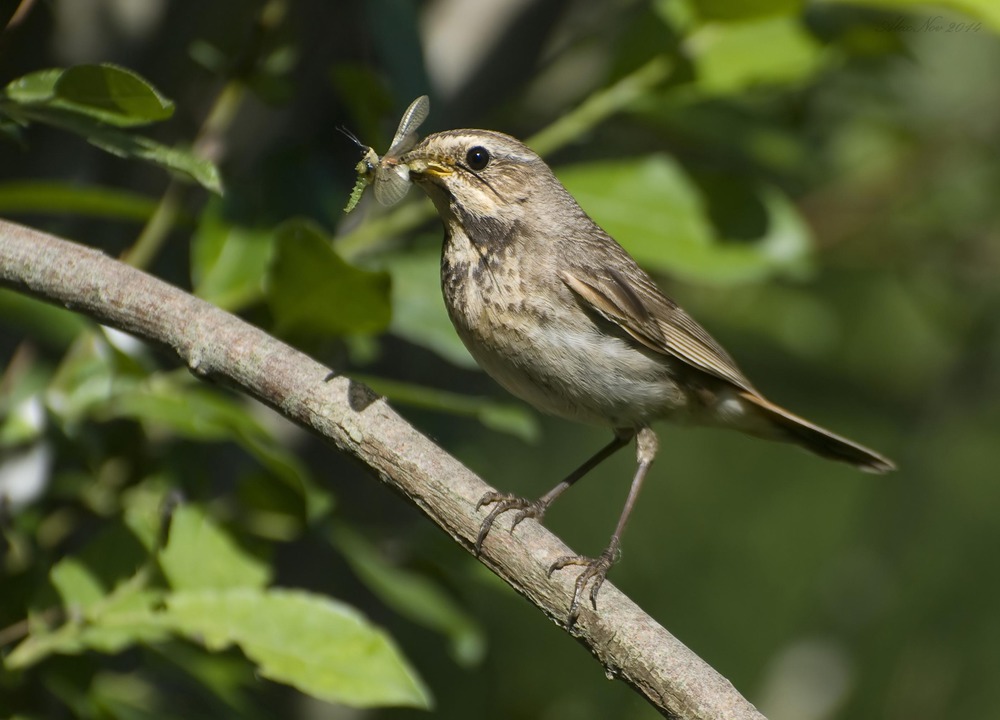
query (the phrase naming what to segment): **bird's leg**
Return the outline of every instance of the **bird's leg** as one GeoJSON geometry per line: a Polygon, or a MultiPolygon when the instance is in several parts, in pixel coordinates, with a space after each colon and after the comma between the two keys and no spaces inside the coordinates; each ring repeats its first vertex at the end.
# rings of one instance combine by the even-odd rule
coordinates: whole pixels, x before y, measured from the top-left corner
{"type": "Polygon", "coordinates": [[[509,493],[490,492],[484,495],[477,504],[476,510],[489,505],[494,506],[481,525],[475,545],[475,553],[479,554],[483,543],[497,517],[501,514],[510,510],[519,510],[511,526],[511,533],[522,520],[530,517],[541,520],[550,504],[578,480],[630,441],[633,435],[633,431],[618,431],[614,439],[544,495],[534,501],[509,493]]]}
{"type": "Polygon", "coordinates": [[[641,486],[658,449],[658,440],[652,429],[646,426],[640,430],[637,436],[637,459],[638,465],[623,509],[608,546],[597,558],[582,556],[566,556],[559,559],[550,567],[548,574],[571,565],[579,565],[585,567],[577,578],[569,612],[568,624],[572,625],[579,614],[580,599],[587,584],[592,582],[590,593],[591,603],[595,610],[597,594],[611,566],[618,560],[621,537],[628,519],[635,505],[641,486]]]}

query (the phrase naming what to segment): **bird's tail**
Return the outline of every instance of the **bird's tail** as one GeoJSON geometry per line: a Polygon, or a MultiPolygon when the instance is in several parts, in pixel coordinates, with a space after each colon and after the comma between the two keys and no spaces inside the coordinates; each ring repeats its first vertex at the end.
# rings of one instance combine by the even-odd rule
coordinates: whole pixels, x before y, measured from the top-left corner
{"type": "Polygon", "coordinates": [[[741,397],[761,412],[778,434],[777,438],[795,443],[823,457],[848,463],[866,472],[883,473],[896,469],[895,463],[874,451],[820,427],[786,410],[751,392],[741,392],[741,397]]]}

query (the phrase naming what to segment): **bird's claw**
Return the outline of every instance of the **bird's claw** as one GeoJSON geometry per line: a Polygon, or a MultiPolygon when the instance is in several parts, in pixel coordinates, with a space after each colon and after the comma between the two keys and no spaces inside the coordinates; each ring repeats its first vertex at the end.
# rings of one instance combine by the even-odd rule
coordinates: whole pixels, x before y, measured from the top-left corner
{"type": "Polygon", "coordinates": [[[514,530],[520,522],[527,518],[542,519],[546,508],[536,501],[531,501],[516,495],[506,493],[488,492],[480,499],[476,507],[477,511],[483,507],[491,505],[495,505],[481,524],[475,544],[475,552],[477,556],[480,554],[482,545],[496,520],[501,514],[510,510],[519,510],[511,524],[510,533],[514,530]]]}
{"type": "Polygon", "coordinates": [[[597,595],[605,580],[607,574],[617,558],[617,553],[615,547],[610,547],[596,558],[585,556],[564,556],[555,561],[548,570],[549,578],[556,571],[572,565],[579,565],[583,567],[575,582],[573,595],[570,605],[567,626],[572,626],[576,621],[579,615],[581,598],[588,583],[592,583],[589,594],[592,606],[596,612],[597,606],[597,595]]]}

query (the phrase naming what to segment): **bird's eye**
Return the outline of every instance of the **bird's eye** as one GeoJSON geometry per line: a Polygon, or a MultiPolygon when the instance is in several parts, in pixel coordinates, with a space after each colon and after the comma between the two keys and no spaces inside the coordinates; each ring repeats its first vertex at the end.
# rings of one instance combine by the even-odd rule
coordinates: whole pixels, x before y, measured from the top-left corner
{"type": "Polygon", "coordinates": [[[481,146],[475,146],[469,150],[466,157],[466,161],[470,169],[477,171],[483,170],[488,165],[491,158],[489,151],[485,148],[481,146]]]}

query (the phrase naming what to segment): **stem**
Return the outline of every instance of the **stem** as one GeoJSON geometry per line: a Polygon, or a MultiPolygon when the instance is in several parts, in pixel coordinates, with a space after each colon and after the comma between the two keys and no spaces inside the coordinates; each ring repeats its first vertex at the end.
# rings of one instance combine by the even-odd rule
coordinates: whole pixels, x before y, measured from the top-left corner
{"type": "Polygon", "coordinates": [[[171,179],[162,197],[141,231],[135,243],[121,254],[122,261],[136,268],[146,268],[151,264],[166,238],[177,222],[180,215],[181,202],[184,189],[178,181],[171,179]]]}
{"type": "MultiPolygon", "coordinates": [[[[144,268],[150,265],[181,216],[182,202],[187,186],[176,180],[171,180],[152,215],[143,228],[133,246],[123,253],[122,260],[133,267],[144,268]]],[[[220,91],[199,130],[194,145],[199,155],[209,158],[216,162],[223,154],[223,139],[236,116],[245,94],[245,86],[242,80],[231,80],[220,91]]]]}
{"type": "Polygon", "coordinates": [[[672,64],[665,56],[657,56],[607,88],[593,94],[577,107],[528,139],[526,144],[544,157],[572,142],[615,113],[626,108],[668,77],[672,64]]]}

